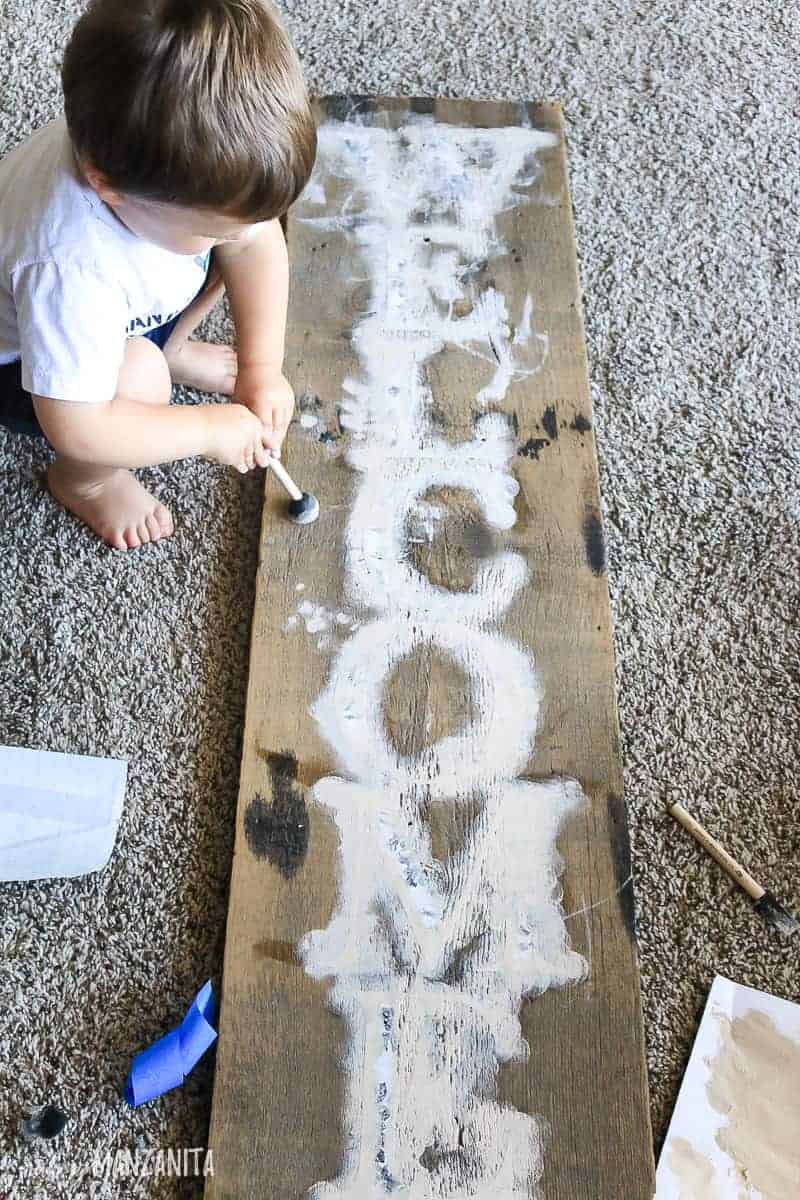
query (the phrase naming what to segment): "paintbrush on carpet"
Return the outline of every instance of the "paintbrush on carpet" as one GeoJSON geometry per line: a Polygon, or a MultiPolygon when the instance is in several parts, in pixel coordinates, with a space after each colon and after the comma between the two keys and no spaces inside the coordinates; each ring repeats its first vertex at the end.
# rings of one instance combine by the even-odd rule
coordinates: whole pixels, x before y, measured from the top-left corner
{"type": "Polygon", "coordinates": [[[781,905],[773,895],[756,881],[687,811],[680,803],[674,803],[668,806],[668,810],[673,816],[746,892],[753,902],[753,906],[762,918],[778,932],[786,936],[796,933],[800,925],[797,919],[781,905]]]}

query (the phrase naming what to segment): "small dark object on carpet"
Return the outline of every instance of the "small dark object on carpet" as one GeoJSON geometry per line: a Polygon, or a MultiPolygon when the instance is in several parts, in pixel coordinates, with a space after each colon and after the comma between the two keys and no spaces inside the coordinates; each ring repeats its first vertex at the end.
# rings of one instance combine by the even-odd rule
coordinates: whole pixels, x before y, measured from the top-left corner
{"type": "Polygon", "coordinates": [[[29,1118],[20,1122],[18,1127],[23,1138],[27,1141],[32,1141],[40,1139],[53,1139],[61,1133],[67,1123],[68,1115],[53,1105],[45,1104],[32,1109],[29,1118]]]}

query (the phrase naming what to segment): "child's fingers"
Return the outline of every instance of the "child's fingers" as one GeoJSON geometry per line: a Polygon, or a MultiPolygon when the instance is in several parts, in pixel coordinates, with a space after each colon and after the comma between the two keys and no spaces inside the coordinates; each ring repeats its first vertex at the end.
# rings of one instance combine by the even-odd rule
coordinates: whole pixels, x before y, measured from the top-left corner
{"type": "Polygon", "coordinates": [[[255,461],[258,466],[263,468],[268,465],[268,460],[273,456],[273,452],[262,440],[257,445],[255,449],[255,461]]]}
{"type": "Polygon", "coordinates": [[[281,434],[275,431],[271,431],[265,426],[262,436],[262,443],[270,452],[272,456],[276,456],[279,452],[282,439],[281,434]]]}

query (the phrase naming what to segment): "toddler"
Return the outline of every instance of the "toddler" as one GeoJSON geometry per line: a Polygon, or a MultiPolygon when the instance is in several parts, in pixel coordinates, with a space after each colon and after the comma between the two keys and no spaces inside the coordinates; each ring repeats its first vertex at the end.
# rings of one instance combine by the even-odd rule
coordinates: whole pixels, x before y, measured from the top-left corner
{"type": "Polygon", "coordinates": [[[294,396],[283,370],[288,283],[287,251],[280,219],[305,186],[316,158],[316,131],[299,61],[269,0],[94,0],[73,31],[62,65],[65,114],[37,131],[0,161],[0,424],[48,441],[57,456],[47,472],[51,495],[111,545],[123,551],[171,535],[172,515],[137,481],[131,469],[200,455],[246,472],[278,452],[293,412],[294,396]],[[238,349],[191,340],[189,336],[227,289],[238,349]],[[231,397],[232,403],[169,406],[172,382],[231,397]]]}

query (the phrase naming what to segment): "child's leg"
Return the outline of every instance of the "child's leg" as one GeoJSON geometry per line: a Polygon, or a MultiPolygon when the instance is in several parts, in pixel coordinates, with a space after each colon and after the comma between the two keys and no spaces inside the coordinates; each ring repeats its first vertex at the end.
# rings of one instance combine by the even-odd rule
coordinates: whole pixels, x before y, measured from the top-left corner
{"type": "Polygon", "coordinates": [[[189,336],[222,297],[225,291],[224,281],[214,261],[212,252],[211,266],[205,288],[180,316],[164,347],[164,352],[173,382],[205,391],[231,396],[235,388],[237,373],[237,354],[233,347],[189,340],[189,336]]]}
{"type": "MultiPolygon", "coordinates": [[[[48,484],[52,495],[103,539],[117,549],[139,548],[142,544],[172,535],[174,528],[171,513],[151,495],[128,470],[87,464],[59,456],[48,470],[48,484]]],[[[127,340],[125,355],[118,382],[118,393],[142,403],[168,404],[171,392],[171,380],[164,354],[146,338],[137,337],[127,340]]]]}

